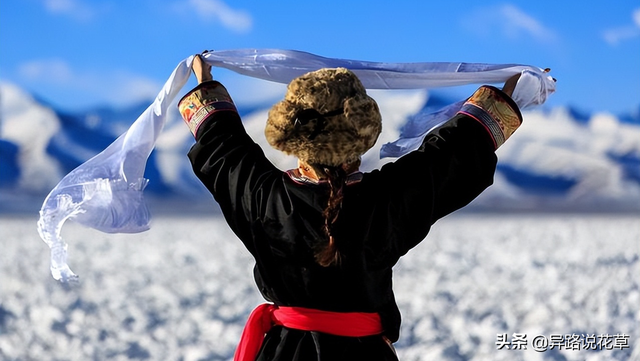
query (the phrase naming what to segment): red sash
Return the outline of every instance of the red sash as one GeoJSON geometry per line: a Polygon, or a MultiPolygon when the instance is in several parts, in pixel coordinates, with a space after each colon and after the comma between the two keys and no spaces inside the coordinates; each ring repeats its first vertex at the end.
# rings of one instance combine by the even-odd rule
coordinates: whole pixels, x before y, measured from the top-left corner
{"type": "Polygon", "coordinates": [[[339,336],[354,337],[361,337],[382,334],[383,330],[378,313],[348,312],[334,312],[298,307],[281,307],[271,304],[262,304],[255,308],[250,315],[244,329],[234,357],[234,361],[254,361],[259,351],[266,333],[275,325],[279,325],[294,329],[320,332],[339,336]]]}

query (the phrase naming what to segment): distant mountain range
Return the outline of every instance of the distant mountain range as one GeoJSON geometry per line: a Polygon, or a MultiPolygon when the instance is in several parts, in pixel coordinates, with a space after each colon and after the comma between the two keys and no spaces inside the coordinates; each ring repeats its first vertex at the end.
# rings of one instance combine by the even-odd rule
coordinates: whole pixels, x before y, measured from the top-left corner
{"type": "MultiPolygon", "coordinates": [[[[570,107],[524,112],[524,125],[498,150],[499,162],[494,184],[470,205],[469,209],[483,211],[640,211],[640,112],[614,115],[605,113],[589,114],[570,107]]],[[[37,211],[48,193],[64,175],[105,148],[130,126],[152,101],[124,108],[100,107],[81,112],[65,112],[8,83],[0,83],[0,212],[37,211]]],[[[214,202],[192,173],[185,154],[194,141],[175,110],[148,161],[145,175],[150,181],[145,193],[149,200],[161,206],[164,201],[179,200],[184,204],[198,205],[214,202]]],[[[372,169],[394,159],[378,159],[379,145],[397,139],[401,125],[413,114],[424,109],[436,109],[452,101],[424,92],[376,92],[371,93],[379,103],[383,114],[383,133],[376,147],[363,157],[363,171],[372,169]]],[[[295,166],[294,160],[270,149],[262,133],[270,103],[247,106],[237,104],[248,132],[276,165],[284,169],[295,166]]]]}

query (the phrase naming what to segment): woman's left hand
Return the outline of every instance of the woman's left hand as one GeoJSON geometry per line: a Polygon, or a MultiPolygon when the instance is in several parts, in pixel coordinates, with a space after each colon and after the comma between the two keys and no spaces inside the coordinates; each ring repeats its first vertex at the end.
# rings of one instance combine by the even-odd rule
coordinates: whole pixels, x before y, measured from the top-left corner
{"type": "Polygon", "coordinates": [[[211,74],[211,65],[205,62],[200,54],[196,54],[193,60],[192,69],[198,81],[198,85],[203,82],[214,80],[211,74]]]}

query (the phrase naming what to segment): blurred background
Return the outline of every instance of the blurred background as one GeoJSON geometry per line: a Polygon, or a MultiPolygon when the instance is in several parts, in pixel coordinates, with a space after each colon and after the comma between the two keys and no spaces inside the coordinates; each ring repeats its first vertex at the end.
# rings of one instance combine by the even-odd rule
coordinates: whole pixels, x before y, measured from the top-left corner
{"type": "MultiPolygon", "coordinates": [[[[640,8],[635,1],[593,2],[584,7],[548,1],[489,2],[479,5],[453,1],[444,3],[400,1],[393,4],[327,1],[317,4],[288,1],[271,4],[237,1],[232,4],[217,0],[115,2],[71,0],[28,0],[3,4],[0,14],[0,209],[35,211],[62,176],[103,149],[128,128],[153,99],[173,69],[182,59],[206,49],[276,48],[301,50],[328,57],[394,62],[452,61],[527,64],[551,69],[558,81],[557,90],[544,105],[525,114],[525,124],[499,152],[500,162],[494,187],[473,205],[483,209],[540,209],[594,211],[640,211],[640,8]]],[[[192,177],[184,155],[192,142],[185,127],[170,123],[149,161],[146,174],[150,181],[148,197],[200,200],[204,190],[192,177]]],[[[414,92],[372,92],[383,108],[385,129],[377,148],[367,154],[365,169],[379,167],[378,146],[394,140],[407,118],[424,108],[435,109],[471,95],[475,86],[414,92]]],[[[249,78],[216,68],[213,75],[227,86],[242,114],[257,142],[264,145],[262,133],[266,110],[284,94],[284,85],[249,78]]],[[[286,160],[275,160],[280,167],[289,166],[286,160]]]]}
{"type": "MultiPolygon", "coordinates": [[[[185,154],[194,141],[175,109],[148,162],[145,176],[151,181],[144,194],[154,217],[151,231],[135,235],[104,235],[69,222],[63,234],[70,244],[71,266],[81,277],[81,284],[71,288],[54,282],[48,272],[48,249],[38,236],[35,223],[44,198],[64,175],[108,146],[149,106],[176,65],[190,55],[208,49],[273,48],[301,50],[328,57],[389,62],[450,62],[517,63],[551,68],[551,75],[558,79],[557,90],[543,106],[524,112],[524,124],[498,152],[499,162],[494,184],[461,213],[436,224],[432,233],[396,270],[398,298],[405,321],[398,349],[403,360],[445,359],[450,360],[638,360],[640,285],[640,6],[635,0],[593,1],[586,6],[554,1],[489,1],[481,2],[377,1],[269,2],[205,0],[143,0],[128,2],[101,0],[21,0],[0,4],[0,237],[4,250],[0,256],[0,360],[162,359],[187,360],[229,360],[246,314],[260,301],[251,279],[252,260],[228,231],[208,193],[193,176],[185,154]],[[629,348],[582,351],[563,350],[511,352],[495,349],[496,333],[536,334],[628,333],[629,348]]],[[[363,157],[363,170],[374,169],[393,159],[379,159],[380,145],[397,139],[400,127],[414,114],[466,98],[476,86],[432,90],[370,91],[381,107],[384,130],[377,145],[363,157]]],[[[268,108],[282,97],[286,87],[213,68],[213,76],[225,84],[237,105],[249,133],[279,168],[293,167],[293,160],[270,149],[262,134],[268,108]]],[[[183,92],[196,84],[193,78],[183,92]]]]}

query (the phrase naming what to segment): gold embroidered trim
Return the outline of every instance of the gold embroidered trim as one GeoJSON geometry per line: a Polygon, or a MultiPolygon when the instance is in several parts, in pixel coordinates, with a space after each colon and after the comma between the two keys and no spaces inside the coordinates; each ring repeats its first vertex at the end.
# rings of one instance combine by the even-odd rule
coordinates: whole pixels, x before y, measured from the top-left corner
{"type": "Polygon", "coordinates": [[[516,130],[522,124],[522,117],[517,107],[506,99],[507,96],[494,87],[482,86],[466,101],[461,110],[463,113],[467,113],[483,123],[492,134],[497,148],[505,142],[516,130]]]}
{"type": "Polygon", "coordinates": [[[225,87],[220,83],[216,81],[212,81],[202,83],[182,98],[178,105],[179,111],[192,134],[196,136],[198,128],[201,124],[211,113],[221,110],[228,110],[237,111],[234,104],[225,87]]]}

